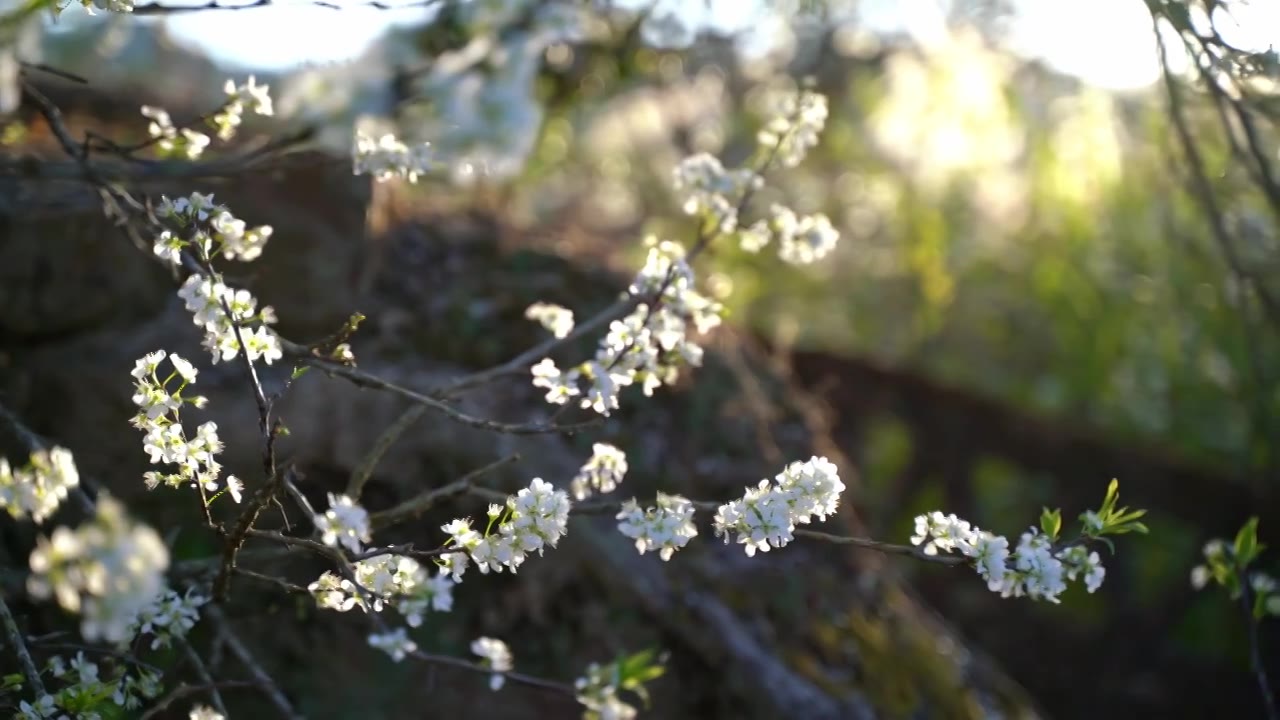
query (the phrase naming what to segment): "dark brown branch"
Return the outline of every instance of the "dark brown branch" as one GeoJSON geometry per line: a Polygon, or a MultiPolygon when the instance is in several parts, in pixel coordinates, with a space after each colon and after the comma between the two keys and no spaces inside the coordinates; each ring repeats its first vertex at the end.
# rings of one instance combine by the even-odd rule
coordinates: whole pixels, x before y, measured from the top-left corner
{"type": "Polygon", "coordinates": [[[218,632],[231,651],[246,668],[254,679],[257,686],[283,716],[292,720],[303,718],[293,708],[291,704],[280,689],[257,661],[232,628],[226,616],[218,606],[211,604],[205,607],[204,613],[216,627],[218,632]]]}
{"type": "Polygon", "coordinates": [[[468,473],[459,479],[442,487],[426,491],[387,510],[371,514],[369,520],[371,529],[385,528],[419,516],[441,502],[465,494],[473,487],[474,482],[480,477],[519,460],[520,456],[516,454],[498,460],[468,473]]]}
{"type": "Polygon", "coordinates": [[[41,680],[39,672],[27,648],[20,629],[8,606],[0,595],[0,621],[3,625],[8,642],[16,656],[23,675],[28,683],[35,692],[36,698],[41,698],[47,694],[41,680]]]}

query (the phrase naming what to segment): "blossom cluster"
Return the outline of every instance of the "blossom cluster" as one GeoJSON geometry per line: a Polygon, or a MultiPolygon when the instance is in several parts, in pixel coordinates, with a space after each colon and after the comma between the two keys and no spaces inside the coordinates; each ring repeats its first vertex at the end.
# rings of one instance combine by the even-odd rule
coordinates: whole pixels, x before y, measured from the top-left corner
{"type": "Polygon", "coordinates": [[[47,718],[75,718],[85,720],[100,717],[95,711],[83,711],[74,713],[64,712],[65,708],[97,707],[105,699],[126,710],[134,710],[140,707],[143,701],[156,698],[162,689],[159,675],[143,665],[130,666],[131,673],[119,667],[111,676],[105,675],[98,664],[86,658],[83,651],[68,659],[56,654],[47,660],[45,671],[64,686],[55,693],[43,695],[34,702],[21,701],[15,718],[19,720],[43,720],[47,718]]]}
{"type": "MultiPolygon", "coordinates": [[[[549,356],[531,367],[533,386],[545,389],[548,403],[564,405],[572,401],[606,416],[619,407],[620,389],[639,382],[645,395],[677,379],[679,365],[700,366],[704,350],[689,338],[691,328],[702,335],[719,325],[722,305],[696,291],[695,277],[683,245],[650,237],[645,241],[650,248],[646,262],[628,291],[638,302],[630,315],[611,323],[608,334],[600,342],[595,358],[563,370],[549,356]]],[[[700,152],[681,161],[673,171],[673,187],[681,196],[683,212],[700,217],[702,233],[724,234],[739,228],[739,210],[753,191],[763,186],[763,179],[754,168],[726,169],[716,157],[700,152]]],[[[756,253],[776,237],[781,259],[791,264],[809,264],[829,255],[840,237],[825,214],[799,216],[788,208],[774,205],[771,219],[758,221],[738,233],[743,247],[756,253]]],[[[777,114],[757,136],[767,156],[765,165],[775,160],[786,166],[797,164],[817,142],[827,115],[826,97],[806,90],[775,101],[777,114]]],[[[529,317],[540,321],[560,337],[572,331],[560,307],[540,304],[531,307],[529,317]]]]}
{"type": "Polygon", "coordinates": [[[596,663],[592,663],[587,668],[584,675],[575,681],[575,697],[587,710],[584,714],[584,720],[631,720],[637,716],[638,712],[635,707],[623,701],[618,695],[618,689],[613,665],[603,667],[596,663]]]}
{"type": "Polygon", "coordinates": [[[581,501],[595,493],[610,493],[621,483],[628,469],[626,454],[615,446],[605,443],[594,443],[593,454],[570,482],[570,491],[575,500],[581,501]]]}
{"type": "Polygon", "coordinates": [[[404,179],[415,184],[419,178],[428,174],[437,167],[437,160],[429,142],[417,144],[411,146],[401,141],[391,134],[384,134],[376,139],[363,133],[356,133],[352,157],[355,174],[370,174],[380,183],[396,178],[404,179]]]}
{"type": "Polygon", "coordinates": [[[606,416],[618,408],[620,389],[639,382],[645,395],[650,397],[656,388],[677,380],[679,364],[701,365],[704,350],[687,336],[691,328],[704,335],[720,323],[723,306],[696,291],[693,270],[686,260],[684,247],[677,242],[648,239],[650,250],[645,264],[629,288],[629,293],[636,298],[658,297],[655,304],[639,303],[629,315],[611,323],[609,331],[600,343],[595,358],[562,372],[549,357],[532,367],[533,385],[547,389],[546,401],[555,404],[566,404],[571,398],[580,397],[579,405],[606,416]],[[582,380],[588,381],[585,393],[580,386],[582,380]]]}
{"type": "Polygon", "coordinates": [[[328,493],[330,508],[322,515],[315,516],[314,521],[322,536],[322,542],[331,547],[341,544],[353,553],[361,552],[363,543],[370,542],[371,538],[368,513],[363,507],[347,496],[328,493]]]}
{"type": "Polygon", "coordinates": [[[143,105],[140,113],[149,120],[148,132],[163,156],[178,156],[188,160],[198,160],[210,143],[210,139],[206,134],[186,128],[175,127],[169,113],[162,108],[143,105]]]}
{"type": "Polygon", "coordinates": [[[189,588],[184,594],[179,594],[171,589],[166,589],[147,606],[142,609],[134,619],[129,632],[129,637],[152,636],[150,647],[152,650],[170,647],[174,640],[184,639],[199,619],[200,608],[207,603],[208,599],[193,588],[189,588]]]}
{"type": "Polygon", "coordinates": [[[250,105],[255,115],[270,116],[274,114],[273,103],[269,93],[269,86],[257,84],[254,76],[250,75],[245,83],[237,85],[233,80],[227,79],[224,89],[227,98],[222,107],[211,119],[220,140],[229,140],[234,136],[242,122],[246,106],[250,105]]]}
{"type": "Polygon", "coordinates": [[[1066,590],[1068,582],[1081,578],[1090,594],[1101,586],[1106,571],[1097,553],[1080,544],[1057,547],[1050,536],[1033,527],[1022,534],[1016,547],[1011,552],[1009,539],[980,529],[952,514],[948,516],[936,511],[915,518],[915,531],[911,538],[912,545],[922,545],[926,554],[958,552],[972,560],[976,571],[986,581],[990,590],[1001,593],[1002,597],[1027,597],[1058,603],[1060,594],[1066,590]]]}
{"type": "MultiPolygon", "coordinates": [[[[267,326],[276,322],[275,311],[268,305],[259,310],[256,298],[246,290],[228,287],[215,277],[196,272],[189,276],[177,293],[193,316],[194,323],[205,330],[204,347],[211,352],[213,363],[234,359],[243,348],[251,362],[260,359],[269,364],[283,356],[279,340],[267,326]],[[260,323],[256,328],[247,327],[251,323],[260,323]]],[[[182,253],[190,248],[206,264],[214,254],[221,254],[227,259],[251,261],[259,257],[272,234],[271,226],[250,227],[214,201],[213,195],[193,194],[174,200],[164,197],[157,211],[158,216],[179,225],[179,232],[163,230],[154,242],[153,253],[177,267],[183,266],[182,253]],[[183,235],[182,230],[189,230],[190,235],[183,235]]]]}
{"type": "Polygon", "coordinates": [[[776,238],[779,246],[779,257],[785,262],[795,265],[811,264],[829,255],[834,249],[839,239],[839,234],[825,214],[818,213],[799,217],[792,209],[774,203],[771,207],[771,218],[758,220],[739,234],[741,247],[748,252],[757,253],[776,238]]]}
{"type": "Polygon", "coordinates": [[[416,643],[408,637],[407,632],[402,626],[382,632],[370,634],[367,639],[370,646],[383,651],[396,662],[400,662],[407,656],[417,651],[418,647],[416,643]]]}
{"type": "MultiPolygon", "coordinates": [[[[1233,544],[1221,539],[1214,539],[1207,542],[1202,549],[1205,562],[1194,567],[1191,573],[1191,586],[1197,590],[1203,589],[1213,582],[1234,588],[1232,597],[1238,597],[1240,581],[1238,576],[1240,572],[1233,544]]],[[[1280,616],[1280,582],[1273,576],[1263,571],[1246,569],[1251,559],[1245,563],[1248,587],[1251,592],[1255,616],[1266,614],[1280,616]]],[[[1255,541],[1253,554],[1261,547],[1255,541]]]]}
{"type": "Polygon", "coordinates": [[[41,449],[31,452],[28,463],[25,467],[12,468],[6,458],[0,458],[0,507],[17,520],[29,515],[35,523],[41,524],[56,511],[71,489],[79,486],[79,475],[71,451],[58,447],[50,449],[41,449]]]}
{"type": "Polygon", "coordinates": [[[496,531],[482,534],[472,529],[469,519],[455,519],[441,528],[450,537],[449,546],[466,552],[482,573],[499,572],[509,568],[514,574],[530,552],[536,551],[541,555],[546,547],[556,547],[560,538],[565,534],[570,506],[568,495],[540,478],[534,478],[528,487],[507,498],[505,505],[491,505],[488,512],[489,524],[498,523],[496,531]]]}
{"type": "MultiPolygon", "coordinates": [[[[170,472],[149,471],[143,476],[149,490],[163,484],[171,488],[186,485],[197,486],[208,492],[215,492],[224,486],[220,484],[222,466],[215,458],[223,449],[214,421],[202,423],[190,437],[182,425],[180,412],[185,404],[202,409],[208,402],[203,396],[185,396],[184,391],[196,381],[198,371],[191,363],[177,355],[159,349],[136,361],[132,374],[135,382],[135,390],[132,400],[140,409],[131,421],[133,426],[146,432],[142,446],[153,464],[162,463],[177,466],[170,472]],[[161,379],[160,364],[168,358],[171,371],[161,379]]],[[[241,499],[242,483],[233,476],[226,476],[225,488],[237,503],[241,499]]]]}
{"type": "Polygon", "coordinates": [[[799,92],[779,92],[771,98],[770,118],[758,133],[757,139],[761,146],[770,148],[776,161],[785,167],[796,167],[818,142],[828,116],[828,103],[825,95],[809,90],[799,92]]]}
{"type": "Polygon", "coordinates": [[[514,669],[513,656],[507,644],[501,640],[489,637],[479,637],[471,643],[471,652],[480,657],[482,665],[494,672],[490,678],[490,688],[494,691],[500,690],[505,681],[505,673],[514,669]]]}
{"type": "Polygon", "coordinates": [[[131,637],[130,632],[140,614],[149,609],[164,590],[164,575],[169,563],[168,549],[154,529],[128,518],[122,505],[111,497],[103,495],[98,498],[95,518],[77,528],[57,527],[50,538],[40,538],[29,559],[31,573],[26,590],[35,598],[55,597],[64,609],[82,615],[81,632],[85,640],[118,643],[131,637]]]}
{"type": "Polygon", "coordinates": [[[745,168],[729,170],[724,168],[719,159],[707,153],[698,153],[682,159],[673,172],[673,188],[683,195],[682,209],[686,214],[701,216],[720,233],[731,232],[736,229],[738,221],[738,204],[747,194],[763,185],[763,179],[755,171],[745,168]]]}
{"type": "Polygon", "coordinates": [[[164,196],[157,210],[159,216],[177,223],[183,229],[191,228],[192,236],[188,239],[176,237],[170,232],[162,233],[155,243],[154,253],[176,266],[181,266],[180,250],[188,246],[197,249],[202,259],[221,253],[226,259],[248,262],[259,258],[274,229],[267,225],[250,227],[242,220],[235,217],[226,206],[216,203],[212,194],[193,193],[188,197],[180,197],[173,201],[164,196]]]}
{"type": "Polygon", "coordinates": [[[218,281],[200,274],[191,274],[179,290],[179,295],[184,301],[188,310],[194,312],[194,322],[206,330],[203,345],[211,354],[213,362],[233,360],[243,348],[250,362],[261,360],[269,365],[284,356],[278,337],[266,327],[277,319],[271,306],[257,310],[257,300],[247,290],[233,290],[218,281]],[[263,323],[254,329],[247,328],[246,324],[254,321],[263,323]],[[230,316],[224,311],[223,302],[230,310],[230,316]]]}
{"type": "MultiPolygon", "coordinates": [[[[428,611],[448,612],[452,609],[454,581],[443,567],[433,576],[421,563],[410,557],[387,553],[353,563],[354,582],[327,571],[307,587],[320,607],[345,612],[357,607],[366,611],[381,612],[387,605],[397,610],[412,627],[419,627],[428,611]]],[[[460,575],[462,570],[455,565],[455,571],[460,575]]]]}
{"type": "Polygon", "coordinates": [[[689,500],[681,496],[657,493],[656,505],[642,510],[634,499],[625,502],[616,517],[619,521],[618,528],[622,534],[634,540],[637,549],[641,554],[656,550],[664,561],[669,560],[677,549],[683,548],[691,538],[698,534],[693,522],[694,506],[689,500]]]}
{"type": "Polygon", "coordinates": [[[808,461],[791,463],[771,481],[763,480],[754,488],[747,488],[743,497],[720,506],[714,518],[715,534],[729,542],[731,533],[737,533],[737,543],[742,544],[747,555],[752,557],[757,550],[768,552],[771,547],[780,548],[791,542],[797,524],[808,524],[815,517],[822,521],[837,511],[840,496],[845,487],[834,464],[824,457],[814,456],[808,461]]]}
{"type": "Polygon", "coordinates": [[[525,318],[538,322],[542,327],[551,332],[558,339],[563,339],[571,333],[575,324],[573,311],[553,303],[538,302],[529,306],[525,312],[525,318]]]}

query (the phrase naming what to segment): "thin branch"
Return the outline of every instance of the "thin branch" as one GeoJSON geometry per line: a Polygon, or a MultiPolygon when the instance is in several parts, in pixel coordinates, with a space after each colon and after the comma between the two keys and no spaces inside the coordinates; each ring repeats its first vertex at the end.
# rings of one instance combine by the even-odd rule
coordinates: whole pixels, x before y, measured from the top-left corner
{"type": "Polygon", "coordinates": [[[260,573],[243,568],[237,567],[233,572],[238,575],[280,588],[288,593],[297,594],[310,595],[310,591],[306,588],[273,576],[260,573]]]}
{"type": "MultiPolygon", "coordinates": [[[[215,703],[219,703],[219,688],[230,688],[257,687],[258,683],[251,681],[225,681],[214,683],[206,683],[199,685],[180,684],[140,716],[140,720],[149,720],[157,716],[176,702],[188,696],[208,692],[215,703]]],[[[220,714],[226,715],[225,710],[219,709],[220,714]]]]}
{"type": "Polygon", "coordinates": [[[1211,183],[1204,168],[1204,163],[1186,120],[1178,84],[1168,66],[1168,51],[1160,29],[1159,18],[1153,9],[1152,23],[1161,62],[1163,79],[1170,106],[1170,115],[1191,172],[1191,178],[1195,187],[1195,195],[1200,201],[1209,222],[1212,234],[1232,272],[1251,286],[1266,309],[1268,317],[1276,327],[1280,329],[1280,300],[1272,296],[1268,288],[1249,273],[1238,256],[1226,226],[1211,183]]]}
{"type": "MultiPolygon", "coordinates": [[[[950,566],[959,566],[970,562],[967,558],[959,556],[937,555],[929,555],[920,548],[915,546],[894,544],[866,538],[836,535],[813,530],[798,528],[792,533],[797,537],[803,537],[832,544],[847,545],[888,554],[907,556],[926,562],[950,566]]],[[[572,514],[615,514],[621,510],[623,503],[597,500],[575,504],[572,508],[572,514]]],[[[507,496],[503,493],[484,488],[469,488],[469,493],[494,502],[504,502],[507,496]]],[[[691,501],[693,508],[702,511],[716,511],[722,504],[714,501],[691,501]]]]}
{"type": "Polygon", "coordinates": [[[526,373],[537,361],[624,316],[638,305],[642,298],[627,296],[602,311],[588,320],[579,324],[564,338],[549,338],[503,363],[463,377],[432,390],[430,394],[440,398],[450,397],[463,391],[492,381],[500,377],[526,373]]]}
{"type": "Polygon", "coordinates": [[[371,529],[384,528],[419,516],[439,503],[466,493],[473,487],[473,483],[480,477],[507,465],[519,461],[520,455],[513,454],[470,472],[459,479],[442,487],[426,491],[387,510],[371,514],[369,520],[371,529]]]}
{"type": "Polygon", "coordinates": [[[1246,623],[1249,646],[1250,665],[1261,695],[1268,720],[1280,720],[1280,714],[1268,678],[1265,666],[1262,660],[1258,622],[1254,612],[1254,596],[1246,568],[1237,563],[1237,575],[1241,587],[1240,602],[1246,623]]]}
{"type": "Polygon", "coordinates": [[[119,650],[108,647],[103,647],[67,642],[46,642],[36,638],[32,638],[31,643],[43,649],[76,651],[102,655],[136,667],[145,669],[158,674],[161,672],[159,668],[151,664],[139,660],[136,655],[131,652],[119,650]]]}
{"type": "Polygon", "coordinates": [[[232,628],[226,616],[218,606],[211,604],[205,607],[205,615],[217,626],[217,630],[231,651],[246,668],[254,679],[257,686],[285,718],[299,719],[303,717],[294,710],[291,704],[280,689],[257,661],[232,628]]]}
{"type": "MultiPolygon", "coordinates": [[[[109,181],[123,182],[189,180],[236,177],[254,169],[265,161],[277,159],[275,154],[299,146],[314,135],[314,129],[307,128],[272,140],[260,148],[232,156],[197,162],[178,160],[159,160],[131,157],[109,162],[84,163],[79,155],[72,157],[72,162],[53,161],[30,155],[0,159],[0,176],[17,177],[29,180],[88,180],[93,184],[109,181]]],[[[32,99],[36,99],[36,92],[28,87],[32,99]]]]}
{"type": "Polygon", "coordinates": [[[209,690],[211,702],[216,710],[225,716],[229,715],[218,687],[203,660],[185,637],[179,637],[178,641],[183,650],[186,657],[193,667],[197,675],[209,690]]]}
{"type": "Polygon", "coordinates": [[[960,566],[969,562],[968,558],[962,556],[944,555],[928,555],[920,547],[887,543],[865,538],[836,535],[813,530],[801,529],[796,529],[793,535],[838,545],[847,545],[887,554],[907,556],[926,562],[950,566],[960,566]]]}
{"type": "Polygon", "coordinates": [[[560,433],[569,433],[600,424],[600,418],[581,423],[561,425],[546,423],[534,423],[512,424],[471,416],[455,408],[443,401],[359,370],[303,353],[299,359],[302,363],[316,368],[328,374],[343,377],[358,386],[387,391],[433,409],[465,425],[492,432],[521,435],[560,433]]]}
{"type": "Polygon", "coordinates": [[[0,595],[0,620],[3,624],[8,641],[17,657],[22,673],[36,694],[37,699],[43,697],[47,694],[40,677],[39,672],[27,648],[17,623],[4,599],[0,595]]]}
{"type": "Polygon", "coordinates": [[[478,663],[451,656],[431,654],[416,650],[407,655],[423,662],[457,668],[488,675],[501,674],[509,681],[527,686],[565,694],[573,695],[575,691],[573,685],[516,672],[496,673],[490,668],[478,663]]]}
{"type": "Polygon", "coordinates": [[[38,71],[58,77],[79,84],[89,84],[89,81],[84,77],[68,71],[53,67],[44,63],[24,61],[20,61],[19,64],[22,72],[38,71]]]}

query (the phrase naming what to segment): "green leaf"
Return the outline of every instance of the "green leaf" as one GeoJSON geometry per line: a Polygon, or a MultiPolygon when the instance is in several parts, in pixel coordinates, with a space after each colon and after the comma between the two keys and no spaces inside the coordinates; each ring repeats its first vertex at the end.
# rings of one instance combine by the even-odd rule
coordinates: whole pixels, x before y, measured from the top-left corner
{"type": "Polygon", "coordinates": [[[1118,499],[1118,479],[1113,478],[1109,485],[1101,508],[1098,513],[1101,518],[1105,521],[1110,515],[1118,499]]]}
{"type": "Polygon", "coordinates": [[[1051,510],[1044,506],[1040,520],[1041,528],[1050,539],[1054,541],[1058,539],[1062,524],[1061,509],[1051,510]]]}
{"type": "Polygon", "coordinates": [[[1247,567],[1256,557],[1260,550],[1257,540],[1257,526],[1260,519],[1255,515],[1242,526],[1235,539],[1233,548],[1235,561],[1239,567],[1247,567]]]}
{"type": "Polygon", "coordinates": [[[1106,545],[1112,555],[1116,555],[1116,550],[1114,544],[1110,539],[1103,537],[1099,537],[1096,539],[1106,545]]]}
{"type": "Polygon", "coordinates": [[[299,366],[294,368],[291,379],[295,380],[299,378],[311,369],[309,366],[299,366]]]}

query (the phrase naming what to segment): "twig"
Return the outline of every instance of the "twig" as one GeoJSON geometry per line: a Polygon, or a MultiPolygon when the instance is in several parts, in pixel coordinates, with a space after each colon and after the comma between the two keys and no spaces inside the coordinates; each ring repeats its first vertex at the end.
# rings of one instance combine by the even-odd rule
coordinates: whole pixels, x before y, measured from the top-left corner
{"type": "Polygon", "coordinates": [[[257,686],[285,718],[299,719],[303,717],[295,711],[287,698],[261,666],[241,640],[235,633],[223,611],[216,605],[210,604],[205,607],[205,614],[217,627],[220,634],[230,650],[246,668],[254,679],[257,686]]]}
{"type": "Polygon", "coordinates": [[[798,537],[803,537],[839,545],[847,545],[887,554],[909,556],[921,561],[950,566],[958,566],[966,564],[970,561],[962,556],[944,555],[929,555],[916,546],[892,544],[865,538],[836,535],[813,530],[801,529],[796,529],[793,534],[798,537]]]}
{"type": "Polygon", "coordinates": [[[444,398],[453,396],[463,391],[489,382],[500,377],[528,372],[530,367],[541,359],[589,334],[615,320],[621,318],[637,306],[642,298],[628,296],[608,307],[587,321],[577,325],[571,333],[563,338],[550,338],[503,363],[463,377],[430,391],[431,396],[444,398]]]}
{"type": "Polygon", "coordinates": [[[71,72],[56,68],[43,63],[26,61],[20,61],[19,64],[22,71],[27,72],[32,70],[45,73],[71,81],[78,84],[88,84],[89,82],[86,78],[71,72]]]}
{"type": "MultiPolygon", "coordinates": [[[[188,696],[205,692],[209,692],[216,706],[221,701],[217,700],[221,688],[257,687],[258,683],[251,681],[224,681],[215,683],[206,683],[199,685],[180,684],[140,716],[140,720],[149,720],[157,716],[177,701],[188,696]]],[[[219,713],[226,714],[224,709],[219,709],[219,713]]]]}
{"type": "Polygon", "coordinates": [[[387,510],[371,514],[369,522],[372,529],[384,528],[418,516],[445,500],[464,494],[470,489],[477,478],[512,463],[519,461],[520,455],[513,454],[470,472],[459,479],[442,487],[426,491],[387,510]]]}
{"type": "Polygon", "coordinates": [[[510,424],[471,416],[434,397],[418,392],[360,370],[325,360],[303,353],[299,361],[329,374],[345,378],[358,386],[387,391],[438,411],[463,424],[480,429],[500,433],[525,435],[573,432],[600,424],[601,420],[597,419],[577,424],[559,425],[548,423],[510,424]]]}
{"type": "MultiPolygon", "coordinates": [[[[937,555],[928,555],[920,548],[913,546],[888,543],[867,538],[837,535],[800,528],[792,533],[797,537],[802,537],[834,544],[854,546],[887,554],[907,556],[926,562],[950,566],[965,565],[969,559],[959,556],[937,555]]],[[[589,501],[573,505],[572,514],[611,514],[619,512],[622,507],[622,503],[608,501],[589,501]]],[[[468,489],[468,493],[496,502],[504,502],[507,496],[503,493],[485,488],[473,488],[468,489]]],[[[722,504],[714,501],[690,501],[694,508],[704,511],[715,511],[722,504]]]]}
{"type": "Polygon", "coordinates": [[[25,644],[19,627],[4,599],[0,595],[0,619],[3,623],[8,641],[17,657],[23,674],[29,684],[36,694],[36,698],[42,698],[47,694],[40,677],[39,672],[25,644]]]}
{"type": "Polygon", "coordinates": [[[197,675],[209,690],[211,701],[215,709],[225,716],[228,714],[225,704],[217,685],[204,662],[185,637],[179,637],[178,641],[183,650],[186,657],[192,665],[197,675]]]}
{"type": "Polygon", "coordinates": [[[496,673],[490,668],[478,663],[450,656],[431,654],[416,650],[407,655],[423,662],[457,668],[488,675],[501,674],[508,680],[519,684],[565,694],[573,695],[575,691],[574,687],[569,684],[516,672],[496,673]]]}
{"type": "Polygon", "coordinates": [[[1152,23],[1161,62],[1163,79],[1170,107],[1170,115],[1191,172],[1191,178],[1196,190],[1194,194],[1200,202],[1209,222],[1212,234],[1232,272],[1251,286],[1266,310],[1268,317],[1276,327],[1280,329],[1280,301],[1272,295],[1266,285],[1257,281],[1245,267],[1237,254],[1226,226],[1212,186],[1206,173],[1203,160],[1183,114],[1182,100],[1176,81],[1168,67],[1168,51],[1160,28],[1159,17],[1152,9],[1152,23]]]}
{"type": "Polygon", "coordinates": [[[1246,622],[1249,646],[1250,665],[1262,696],[1266,717],[1270,720],[1280,720],[1280,716],[1262,659],[1258,623],[1254,611],[1254,597],[1247,572],[1247,568],[1237,562],[1237,575],[1241,587],[1240,602],[1246,622]]]}
{"type": "Polygon", "coordinates": [[[160,673],[160,669],[153,665],[140,660],[131,652],[118,650],[108,647],[101,647],[69,642],[46,642],[36,638],[31,638],[31,644],[44,649],[59,650],[73,650],[79,652],[93,653],[106,656],[127,664],[146,669],[156,673],[160,673]]]}
{"type": "Polygon", "coordinates": [[[310,591],[306,588],[272,576],[260,573],[243,568],[237,567],[234,571],[235,574],[239,575],[281,588],[289,593],[298,594],[310,595],[310,591]]]}

